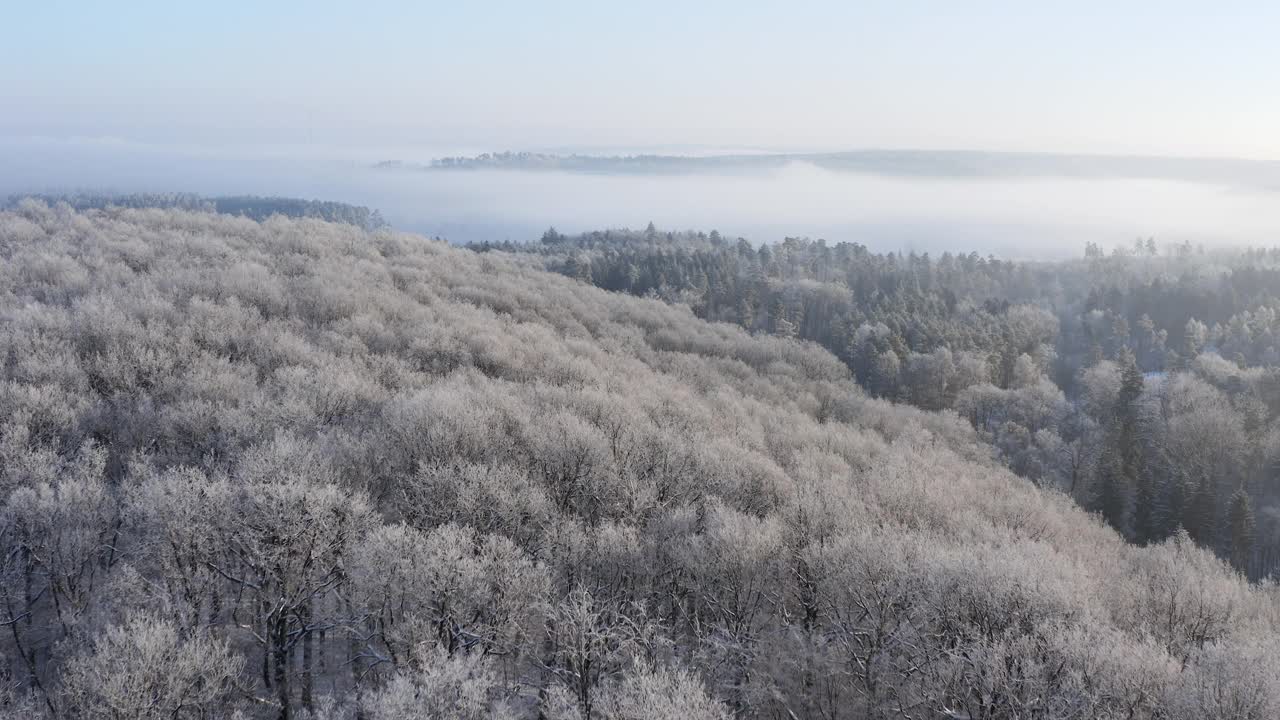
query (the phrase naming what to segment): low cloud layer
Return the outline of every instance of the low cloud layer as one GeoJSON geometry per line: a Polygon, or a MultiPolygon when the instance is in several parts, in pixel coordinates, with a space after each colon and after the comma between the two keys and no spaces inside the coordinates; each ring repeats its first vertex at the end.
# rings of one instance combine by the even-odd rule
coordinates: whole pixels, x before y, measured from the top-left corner
{"type": "Polygon", "coordinates": [[[1125,246],[1138,237],[1155,237],[1158,242],[1191,242],[1210,246],[1272,244],[1280,234],[1280,204],[1272,191],[1168,180],[1068,178],[920,179],[833,172],[798,162],[771,171],[736,175],[618,176],[550,172],[476,171],[446,173],[376,170],[366,160],[383,149],[310,155],[304,147],[274,146],[211,151],[198,147],[149,145],[117,140],[0,138],[0,193],[89,190],[124,192],[188,191],[209,194],[261,194],[337,200],[378,207],[395,226],[459,241],[534,240],[550,225],[567,232],[619,226],[711,229],[761,242],[802,235],[861,242],[877,250],[972,251],[1022,258],[1077,255],[1087,242],[1125,246]]]}

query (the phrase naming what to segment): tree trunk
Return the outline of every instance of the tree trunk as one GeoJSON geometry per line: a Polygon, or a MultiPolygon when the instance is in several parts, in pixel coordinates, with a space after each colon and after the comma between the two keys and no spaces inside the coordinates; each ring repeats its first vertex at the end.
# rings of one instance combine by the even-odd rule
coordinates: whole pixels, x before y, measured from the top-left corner
{"type": "Polygon", "coordinates": [[[212,626],[217,626],[221,624],[222,605],[222,601],[220,589],[215,587],[210,593],[209,604],[209,621],[212,626]]]}
{"type": "Polygon", "coordinates": [[[302,623],[303,627],[302,652],[302,679],[301,700],[303,708],[309,712],[312,710],[312,700],[313,678],[312,674],[314,647],[314,637],[309,629],[312,619],[312,607],[309,600],[303,608],[302,623]]]}
{"type": "Polygon", "coordinates": [[[272,653],[270,644],[273,642],[273,637],[270,617],[265,613],[266,607],[265,602],[258,601],[259,611],[263,613],[264,623],[262,627],[262,631],[264,640],[261,671],[264,688],[269,690],[273,687],[271,668],[271,659],[272,653]]]}
{"type": "Polygon", "coordinates": [[[274,627],[272,636],[274,661],[274,677],[280,709],[278,720],[291,720],[291,695],[289,683],[288,620],[284,615],[274,618],[273,623],[274,627]]]}
{"type": "MultiPolygon", "coordinates": [[[[360,688],[360,664],[357,660],[360,650],[357,638],[357,633],[352,632],[348,634],[348,663],[351,669],[351,678],[353,687],[358,695],[360,688]]],[[[344,600],[344,609],[347,617],[351,618],[355,618],[355,614],[349,597],[344,600]]]]}
{"type": "MultiPolygon", "coordinates": [[[[317,647],[318,645],[318,671],[322,680],[328,677],[327,656],[327,632],[323,629],[318,632],[317,647]]],[[[331,688],[331,691],[336,690],[336,688],[331,688]]]]}

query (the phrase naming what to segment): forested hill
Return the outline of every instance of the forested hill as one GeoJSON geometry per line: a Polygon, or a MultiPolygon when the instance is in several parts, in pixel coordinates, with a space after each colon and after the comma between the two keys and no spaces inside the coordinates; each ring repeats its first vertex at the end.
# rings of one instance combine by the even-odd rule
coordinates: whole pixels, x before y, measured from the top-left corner
{"type": "Polygon", "coordinates": [[[1041,490],[997,465],[966,419],[868,398],[838,358],[815,344],[700,320],[686,307],[604,291],[499,254],[476,254],[405,234],[277,216],[266,221],[170,209],[75,210],[28,201],[0,215],[0,529],[5,541],[0,591],[5,683],[0,713],[9,718],[298,718],[881,718],[1274,718],[1280,711],[1280,605],[1271,586],[1255,587],[1184,535],[1138,548],[1055,492],[1041,490]]]}
{"type": "Polygon", "coordinates": [[[248,195],[208,197],[192,193],[146,193],[124,194],[102,193],[70,193],[33,196],[12,196],[3,204],[3,208],[12,209],[21,201],[28,198],[37,199],[50,205],[65,203],[76,210],[103,209],[111,207],[138,208],[171,208],[192,211],[212,212],[247,217],[256,220],[264,220],[274,215],[298,218],[311,218],[354,225],[367,230],[375,230],[388,226],[380,212],[367,207],[338,202],[272,196],[268,197],[248,195]]]}
{"type": "Polygon", "coordinates": [[[504,250],[538,258],[535,263],[607,289],[688,305],[701,318],[736,323],[752,331],[818,342],[844,361],[859,384],[871,394],[928,409],[953,409],[966,418],[1012,469],[1037,483],[1070,494],[1084,507],[1102,513],[1124,536],[1140,544],[1163,541],[1181,528],[1256,579],[1280,571],[1280,292],[1280,250],[1206,252],[1186,244],[1161,247],[1152,238],[1108,254],[1091,244],[1079,260],[1050,263],[1017,263],[970,255],[877,254],[856,243],[830,244],[798,238],[761,246],[706,233],[658,231],[651,226],[645,231],[611,230],[568,236],[550,229],[538,243],[471,246],[477,251],[504,250]]]}

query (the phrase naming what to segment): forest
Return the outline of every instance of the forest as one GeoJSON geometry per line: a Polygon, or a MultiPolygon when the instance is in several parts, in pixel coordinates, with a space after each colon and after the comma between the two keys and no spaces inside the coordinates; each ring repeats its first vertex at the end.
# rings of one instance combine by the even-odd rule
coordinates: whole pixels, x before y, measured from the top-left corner
{"type": "Polygon", "coordinates": [[[1273,422],[1273,256],[1134,251],[1045,266],[966,256],[929,259],[793,240],[760,249],[714,235],[604,232],[481,253],[393,230],[276,214],[262,219],[184,208],[85,207],[27,199],[0,214],[0,718],[378,720],[497,718],[563,720],[891,719],[1271,719],[1280,714],[1280,593],[1264,572],[1273,422]]]}
{"type": "Polygon", "coordinates": [[[471,246],[478,251],[500,249],[534,256],[549,269],[616,291],[684,304],[704,319],[734,323],[754,332],[814,341],[842,360],[867,393],[926,409],[951,411],[968,420],[1011,469],[1041,486],[1059,490],[1102,516],[1125,537],[1139,544],[1163,541],[1182,529],[1253,579],[1271,575],[1280,558],[1280,251],[1205,251],[1185,243],[1161,249],[1152,238],[1108,254],[1090,243],[1079,261],[1022,264],[971,255],[873,254],[862,245],[793,239],[759,247],[714,233],[660,233],[651,226],[644,232],[618,230],[567,236],[550,229],[539,243],[471,246]]]}
{"type": "Polygon", "coordinates": [[[388,226],[380,211],[347,203],[272,196],[267,197],[251,195],[206,197],[199,194],[186,192],[162,193],[103,193],[86,192],[36,195],[15,195],[0,204],[0,208],[13,209],[24,200],[35,199],[50,205],[64,203],[76,210],[103,209],[113,207],[140,208],[171,208],[200,212],[213,212],[264,220],[275,215],[297,218],[313,218],[354,225],[367,230],[375,230],[388,226]]]}

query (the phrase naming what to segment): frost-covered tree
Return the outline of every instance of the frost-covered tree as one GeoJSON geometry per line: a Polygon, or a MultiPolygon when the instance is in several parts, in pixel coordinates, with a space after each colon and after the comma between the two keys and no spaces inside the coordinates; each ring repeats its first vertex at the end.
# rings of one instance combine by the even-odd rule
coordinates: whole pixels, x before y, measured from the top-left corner
{"type": "Polygon", "coordinates": [[[0,716],[324,718],[434,717],[705,718],[1108,717],[1173,718],[1280,715],[1277,669],[1265,659],[1278,626],[1269,584],[1253,586],[1223,560],[1238,546],[1231,494],[1242,488],[1254,513],[1252,577],[1265,577],[1276,528],[1273,492],[1280,382],[1259,363],[1276,334],[1274,316],[1218,290],[1266,287],[1277,256],[1225,262],[1234,272],[1150,284],[1119,257],[1040,267],[969,255],[934,258],[792,239],[771,248],[656,231],[555,238],[545,257],[459,250],[415,236],[309,219],[118,207],[83,210],[28,201],[0,214],[0,701],[0,716]],[[1139,548],[1079,508],[1105,474],[1152,483],[1157,531],[1139,548]],[[1187,324],[1171,296],[1194,305],[1207,334],[1199,353],[1174,370],[1085,356],[1094,344],[1114,358],[1143,337],[1143,313],[1157,332],[1187,324]],[[546,271],[566,242],[591,265],[591,283],[627,282],[626,293],[643,296],[659,279],[678,294],[632,298],[546,271]],[[796,339],[764,333],[777,298],[795,312],[796,339]],[[886,362],[884,399],[863,391],[878,361],[886,362]],[[731,323],[741,300],[752,307],[754,335],[731,323]],[[672,245],[687,240],[716,249],[713,255],[672,245]]]}
{"type": "Polygon", "coordinates": [[[136,615],[123,624],[106,628],[91,641],[90,645],[68,661],[61,679],[62,689],[57,716],[87,720],[117,720],[123,718],[154,720],[212,718],[230,718],[243,663],[225,642],[201,633],[184,633],[166,620],[154,616],[136,615]]]}

